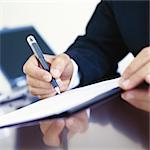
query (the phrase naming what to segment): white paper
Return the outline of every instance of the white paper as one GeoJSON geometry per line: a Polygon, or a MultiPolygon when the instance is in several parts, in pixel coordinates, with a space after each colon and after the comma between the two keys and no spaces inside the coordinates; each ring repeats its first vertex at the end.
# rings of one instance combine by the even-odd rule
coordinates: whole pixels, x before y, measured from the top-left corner
{"type": "Polygon", "coordinates": [[[87,86],[67,91],[59,95],[39,101],[30,105],[5,115],[0,116],[0,127],[7,126],[15,124],[23,123],[24,122],[28,122],[42,118],[48,117],[54,115],[59,114],[79,105],[91,100],[95,97],[99,95],[115,88],[118,87],[118,82],[119,78],[114,79],[101,82],[87,86]]]}

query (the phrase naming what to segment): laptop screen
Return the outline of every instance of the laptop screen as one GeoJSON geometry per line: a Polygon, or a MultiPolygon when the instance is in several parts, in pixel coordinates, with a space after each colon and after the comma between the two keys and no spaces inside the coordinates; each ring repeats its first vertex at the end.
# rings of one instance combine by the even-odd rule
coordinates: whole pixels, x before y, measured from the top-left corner
{"type": "Polygon", "coordinates": [[[44,54],[45,53],[46,53],[54,55],[53,51],[51,49],[44,41],[35,29],[31,26],[27,27],[12,29],[5,29],[1,31],[0,32],[0,66],[8,78],[8,79],[12,80],[22,76],[24,75],[22,69],[23,65],[29,57],[30,56],[33,54],[29,46],[26,41],[27,36],[30,35],[34,35],[40,46],[44,54]]]}

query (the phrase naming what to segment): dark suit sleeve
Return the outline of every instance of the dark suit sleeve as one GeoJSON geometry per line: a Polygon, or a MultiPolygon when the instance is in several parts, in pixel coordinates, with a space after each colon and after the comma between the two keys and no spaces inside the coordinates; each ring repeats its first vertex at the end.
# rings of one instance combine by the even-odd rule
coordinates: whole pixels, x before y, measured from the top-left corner
{"type": "Polygon", "coordinates": [[[92,17],[87,26],[86,30],[86,34],[83,36],[79,36],[75,41],[68,49],[66,52],[69,56],[75,60],[79,67],[79,70],[81,74],[81,86],[86,85],[90,83],[96,82],[116,72],[117,68],[117,65],[118,61],[122,59],[127,53],[127,49],[123,41],[115,21],[115,17],[113,16],[113,12],[110,5],[107,1],[102,1],[97,7],[92,17]]]}

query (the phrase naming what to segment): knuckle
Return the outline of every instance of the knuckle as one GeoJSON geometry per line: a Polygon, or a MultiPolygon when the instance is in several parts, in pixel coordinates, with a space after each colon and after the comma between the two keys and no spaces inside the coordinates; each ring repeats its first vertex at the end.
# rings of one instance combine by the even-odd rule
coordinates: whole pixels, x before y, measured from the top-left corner
{"type": "Polygon", "coordinates": [[[53,67],[56,68],[54,67],[61,69],[66,66],[69,62],[70,61],[70,57],[66,54],[62,53],[64,54],[61,54],[57,56],[56,57],[53,63],[52,64],[53,67]]]}
{"type": "Polygon", "coordinates": [[[64,53],[60,55],[62,56],[62,57],[69,60],[70,58],[70,56],[64,53]]]}
{"type": "Polygon", "coordinates": [[[68,55],[64,53],[59,55],[60,57],[63,61],[65,63],[70,61],[70,59],[69,55],[68,55]]]}

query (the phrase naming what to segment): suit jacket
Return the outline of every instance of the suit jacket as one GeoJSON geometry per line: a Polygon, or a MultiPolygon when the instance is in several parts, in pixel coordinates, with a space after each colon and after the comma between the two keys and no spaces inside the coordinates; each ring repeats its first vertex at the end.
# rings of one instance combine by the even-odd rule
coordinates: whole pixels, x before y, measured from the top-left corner
{"type": "Polygon", "coordinates": [[[86,85],[90,83],[96,82],[112,76],[116,74],[117,66],[118,68],[118,63],[126,54],[130,52],[136,56],[144,47],[149,46],[149,1],[102,1],[97,7],[94,13],[87,26],[86,30],[86,34],[77,38],[74,43],[70,46],[66,52],[69,56],[75,60],[78,65],[81,76],[81,82],[80,86],[86,85]]]}

